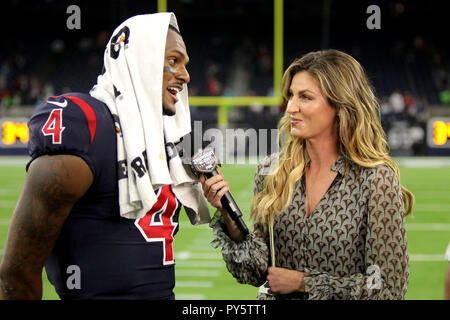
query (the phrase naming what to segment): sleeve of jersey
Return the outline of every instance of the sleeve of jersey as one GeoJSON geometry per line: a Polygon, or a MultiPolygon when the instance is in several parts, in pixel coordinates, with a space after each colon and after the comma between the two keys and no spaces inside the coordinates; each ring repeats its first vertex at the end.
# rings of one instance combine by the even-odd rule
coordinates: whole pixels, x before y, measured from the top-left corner
{"type": "Polygon", "coordinates": [[[62,99],[68,103],[47,101],[38,106],[28,124],[30,135],[30,139],[28,145],[28,152],[32,160],[28,163],[27,168],[32,161],[38,157],[45,155],[70,154],[78,156],[84,159],[94,173],[93,159],[91,157],[89,151],[95,135],[95,128],[92,130],[93,125],[96,125],[95,118],[95,114],[90,106],[83,101],[76,103],[70,99],[62,99]]]}

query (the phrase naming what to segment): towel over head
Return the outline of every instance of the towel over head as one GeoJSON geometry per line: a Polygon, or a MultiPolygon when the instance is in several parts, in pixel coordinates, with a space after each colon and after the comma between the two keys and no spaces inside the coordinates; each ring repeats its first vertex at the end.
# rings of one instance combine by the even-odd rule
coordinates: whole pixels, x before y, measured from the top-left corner
{"type": "Polygon", "coordinates": [[[118,175],[120,215],[125,218],[136,219],[143,217],[157,201],[155,190],[165,185],[172,185],[172,190],[179,201],[183,204],[192,224],[206,223],[210,221],[209,209],[200,184],[190,170],[189,165],[184,163],[176,152],[167,159],[165,146],[174,144],[191,131],[187,84],[183,83],[183,90],[177,94],[178,101],[175,105],[176,112],[174,116],[163,115],[162,101],[163,89],[163,74],[165,55],[165,47],[169,24],[179,30],[176,18],[173,13],[157,13],[134,16],[126,20],[115,29],[107,45],[104,55],[104,71],[97,79],[97,84],[90,90],[90,95],[105,103],[110,110],[115,122],[117,131],[118,175]]]}

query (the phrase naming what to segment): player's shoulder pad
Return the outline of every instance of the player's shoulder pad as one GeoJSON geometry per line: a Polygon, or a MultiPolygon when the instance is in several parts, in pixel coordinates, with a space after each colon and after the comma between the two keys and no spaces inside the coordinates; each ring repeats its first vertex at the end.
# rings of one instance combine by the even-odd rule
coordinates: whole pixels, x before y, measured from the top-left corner
{"type": "Polygon", "coordinates": [[[86,153],[90,145],[94,142],[97,126],[97,116],[92,106],[79,94],[67,94],[65,95],[49,97],[44,102],[37,106],[31,118],[28,123],[30,134],[29,149],[30,155],[39,154],[77,153],[79,152],[86,153]]]}
{"type": "Polygon", "coordinates": [[[48,125],[52,125],[52,121],[56,121],[58,116],[62,116],[65,123],[69,125],[81,125],[87,123],[90,135],[90,144],[94,140],[96,131],[97,121],[96,113],[90,103],[86,101],[85,95],[75,93],[73,94],[69,94],[58,96],[48,97],[45,102],[38,106],[36,113],[40,113],[48,114],[50,122],[48,125]],[[54,114],[51,120],[50,118],[52,112],[54,114]]]}

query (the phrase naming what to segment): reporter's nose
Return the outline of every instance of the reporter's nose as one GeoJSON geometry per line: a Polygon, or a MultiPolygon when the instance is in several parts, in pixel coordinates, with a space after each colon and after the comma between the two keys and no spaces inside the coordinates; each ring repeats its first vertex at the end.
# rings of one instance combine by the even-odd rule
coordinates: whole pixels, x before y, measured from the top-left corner
{"type": "Polygon", "coordinates": [[[300,112],[300,108],[298,104],[292,99],[288,101],[286,108],[286,112],[292,115],[293,114],[297,112],[300,112]]]}

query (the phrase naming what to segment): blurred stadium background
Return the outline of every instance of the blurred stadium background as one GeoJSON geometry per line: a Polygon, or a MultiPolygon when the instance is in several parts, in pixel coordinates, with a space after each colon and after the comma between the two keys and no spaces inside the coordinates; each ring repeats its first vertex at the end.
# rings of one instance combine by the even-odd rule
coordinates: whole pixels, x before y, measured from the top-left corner
{"type": "MultiPolygon", "coordinates": [[[[400,165],[402,183],[416,194],[416,205],[413,216],[407,218],[407,231],[411,261],[411,274],[407,299],[442,299],[445,268],[444,253],[450,239],[450,123],[450,60],[448,40],[448,6],[445,1],[411,1],[395,0],[349,1],[326,0],[316,1],[284,0],[162,0],[146,1],[120,0],[74,1],[38,0],[30,1],[2,0],[0,10],[9,19],[2,19],[2,38],[0,48],[0,256],[3,248],[10,219],[25,179],[26,147],[28,136],[26,123],[36,105],[46,97],[72,91],[89,91],[102,69],[104,48],[113,30],[120,22],[133,15],[167,10],[175,12],[191,59],[189,66],[191,81],[189,85],[192,121],[201,121],[202,132],[210,128],[242,128],[242,137],[236,137],[250,143],[243,130],[275,128],[284,106],[279,96],[279,82],[282,72],[294,58],[307,52],[328,48],[340,49],[354,56],[366,68],[381,105],[382,124],[387,134],[392,154],[400,165]],[[74,4],[81,8],[81,29],[68,30],[66,23],[70,15],[65,9],[74,4]],[[381,29],[369,29],[366,23],[371,14],[366,12],[369,5],[378,5],[381,13],[381,29]]],[[[257,288],[239,284],[229,275],[218,251],[210,248],[211,232],[207,226],[191,227],[183,213],[179,232],[175,240],[177,285],[175,290],[178,299],[255,299],[257,288]]],[[[252,182],[255,164],[248,160],[246,164],[225,164],[222,169],[243,212],[247,214],[252,196],[252,182]]],[[[44,299],[58,299],[44,274],[44,299]]],[[[254,157],[247,148],[246,157],[254,157]]]]}

